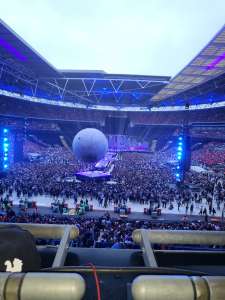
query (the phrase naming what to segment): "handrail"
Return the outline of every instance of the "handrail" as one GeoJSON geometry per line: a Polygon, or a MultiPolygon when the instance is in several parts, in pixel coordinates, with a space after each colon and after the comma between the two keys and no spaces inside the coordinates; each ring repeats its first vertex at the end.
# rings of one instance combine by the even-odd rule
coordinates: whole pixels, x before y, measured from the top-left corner
{"type": "Polygon", "coordinates": [[[225,232],[223,231],[218,232],[212,231],[202,231],[180,230],[154,230],[138,229],[133,231],[132,236],[134,242],[140,245],[143,255],[145,266],[150,267],[157,267],[157,261],[155,255],[154,249],[152,247],[152,243],[161,244],[181,244],[185,245],[189,244],[194,245],[225,245],[225,232]]]}
{"type": "Polygon", "coordinates": [[[151,243],[164,244],[188,244],[195,245],[193,244],[200,245],[221,245],[221,246],[225,245],[225,231],[207,231],[175,230],[150,230],[138,229],[133,231],[132,236],[135,243],[140,244],[141,240],[141,232],[146,230],[148,238],[151,243]]]}
{"type": "Polygon", "coordinates": [[[225,299],[225,276],[207,276],[201,277],[197,276],[187,277],[189,276],[157,275],[142,275],[135,278],[132,284],[131,291],[132,289],[132,295],[134,300],[163,300],[167,299],[176,300],[217,300],[221,300],[225,299]]]}
{"type": "Polygon", "coordinates": [[[2,222],[4,223],[0,223],[0,227],[6,226],[9,225],[15,225],[29,231],[35,238],[52,239],[59,239],[63,236],[66,225],[70,227],[70,239],[74,240],[75,239],[79,236],[79,229],[75,226],[68,225],[52,224],[41,224],[21,223],[6,223],[2,222]]]}
{"type": "Polygon", "coordinates": [[[74,273],[40,273],[42,272],[34,273],[11,273],[5,272],[0,274],[0,299],[17,299],[26,300],[30,299],[35,300],[72,300],[82,300],[85,290],[85,282],[81,275],[74,273]]]}

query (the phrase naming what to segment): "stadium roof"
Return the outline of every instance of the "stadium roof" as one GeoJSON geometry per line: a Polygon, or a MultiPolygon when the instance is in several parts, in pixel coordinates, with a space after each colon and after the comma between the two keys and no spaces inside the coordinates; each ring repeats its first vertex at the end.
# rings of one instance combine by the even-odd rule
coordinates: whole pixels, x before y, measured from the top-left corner
{"type": "Polygon", "coordinates": [[[175,96],[187,90],[189,90],[204,83],[217,77],[225,73],[225,24],[223,27],[216,35],[196,57],[182,70],[171,80],[169,84],[160,91],[157,95],[153,96],[152,100],[157,101],[164,100],[172,96],[175,96]]]}
{"type": "Polygon", "coordinates": [[[26,42],[19,36],[5,23],[0,19],[0,55],[2,63],[10,63],[15,66],[19,67],[27,71],[31,75],[36,78],[43,77],[48,77],[52,76],[56,77],[60,76],[57,70],[44,58],[26,42]]]}
{"type": "Polygon", "coordinates": [[[221,76],[225,77],[225,25],[220,31],[200,53],[176,76],[171,81],[169,76],[156,76],[117,74],[109,74],[103,71],[77,70],[58,70],[48,62],[11,29],[0,19],[0,86],[4,89],[30,96],[52,100],[58,100],[82,104],[89,106],[93,105],[109,105],[117,107],[124,107],[129,106],[138,107],[149,107],[153,101],[160,101],[160,105],[165,105],[164,102],[170,102],[171,105],[177,105],[170,100],[176,100],[177,95],[186,97],[182,93],[186,93],[187,97],[191,97],[200,87],[205,90],[208,90],[208,84],[214,83],[214,89],[223,84],[224,78],[221,81],[221,76]]]}
{"type": "MultiPolygon", "coordinates": [[[[49,63],[0,19],[0,66],[1,72],[11,72],[10,74],[15,76],[18,86],[18,80],[26,79],[26,84],[30,84],[31,96],[47,97],[56,100],[75,101],[86,104],[93,104],[128,105],[136,105],[145,106],[149,104],[149,100],[165,86],[171,78],[167,76],[152,76],[130,75],[108,74],[103,71],[69,70],[58,70],[49,63]],[[46,94],[44,90],[48,90],[46,94]]],[[[26,95],[30,86],[25,86],[26,95]]],[[[20,86],[23,85],[20,81],[20,86]]]]}

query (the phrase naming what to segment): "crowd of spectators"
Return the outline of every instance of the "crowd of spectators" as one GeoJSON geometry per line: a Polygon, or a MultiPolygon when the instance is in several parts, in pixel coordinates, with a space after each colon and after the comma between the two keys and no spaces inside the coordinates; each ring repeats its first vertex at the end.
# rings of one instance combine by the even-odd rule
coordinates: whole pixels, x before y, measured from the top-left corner
{"type": "MultiPolygon", "coordinates": [[[[125,206],[129,203],[143,204],[148,208],[150,213],[156,209],[162,209],[167,208],[172,211],[176,206],[176,209],[185,208],[186,215],[198,214],[205,216],[204,221],[198,221],[194,222],[185,220],[181,222],[155,223],[148,221],[125,221],[112,219],[107,213],[105,217],[80,219],[75,217],[50,215],[41,215],[37,212],[30,215],[26,213],[15,215],[13,208],[6,209],[6,214],[0,217],[0,221],[21,222],[74,224],[80,228],[80,236],[74,245],[88,247],[104,247],[125,248],[134,247],[131,234],[134,229],[141,228],[219,230],[225,229],[223,223],[214,223],[209,220],[209,216],[219,212],[223,215],[225,203],[225,179],[223,175],[212,172],[204,173],[188,172],[184,185],[198,186],[198,192],[193,192],[188,188],[178,188],[174,183],[174,170],[165,162],[173,158],[174,149],[170,148],[154,153],[120,153],[117,160],[113,161],[114,167],[112,173],[112,180],[117,184],[109,184],[105,182],[89,181],[90,182],[67,181],[66,178],[71,177],[78,171],[91,169],[93,165],[82,164],[75,159],[72,152],[61,146],[40,147],[28,141],[25,147],[27,151],[37,151],[40,155],[38,160],[20,162],[12,166],[6,177],[0,180],[0,206],[5,209],[4,202],[15,197],[20,199],[25,198],[45,196],[56,200],[60,198],[64,200],[73,199],[75,205],[80,201],[91,201],[95,199],[102,208],[106,209],[111,203],[115,206],[125,206]]],[[[211,148],[215,150],[215,144],[207,144],[211,148]]],[[[202,154],[198,157],[207,157],[202,154]]],[[[211,157],[213,156],[213,151],[211,151],[211,157]]],[[[206,163],[210,165],[207,159],[206,163]]]]}
{"type": "Polygon", "coordinates": [[[207,128],[202,127],[198,128],[199,127],[194,127],[196,128],[191,129],[191,136],[197,138],[195,137],[201,138],[205,140],[206,139],[210,139],[225,140],[225,128],[223,127],[214,128],[210,128],[206,127],[207,128]]]}
{"type": "MultiPolygon", "coordinates": [[[[187,220],[189,218],[184,218],[180,221],[161,222],[141,220],[125,220],[112,218],[109,213],[107,213],[100,217],[95,218],[93,217],[82,217],[76,218],[69,216],[43,215],[37,213],[27,214],[15,214],[11,209],[8,214],[9,215],[0,216],[0,222],[32,223],[39,224],[67,224],[76,226],[79,230],[79,236],[72,244],[72,246],[77,247],[113,248],[117,249],[132,248],[138,247],[136,246],[132,239],[132,232],[136,229],[150,229],[173,230],[196,230],[219,231],[225,230],[225,223],[208,221],[208,222],[198,220],[194,221],[187,220]]],[[[59,241],[49,241],[39,240],[36,242],[43,244],[50,242],[51,243],[56,243],[59,241]]]]}
{"type": "Polygon", "coordinates": [[[131,113],[131,119],[134,124],[178,124],[183,125],[184,119],[188,118],[190,123],[197,122],[224,122],[225,115],[224,113],[224,109],[220,108],[215,108],[212,113],[212,109],[195,110],[185,111],[165,111],[157,112],[155,111],[150,114],[151,113],[131,113]]]}
{"type": "Polygon", "coordinates": [[[0,122],[0,126],[3,126],[11,129],[24,130],[33,130],[38,131],[36,130],[53,131],[58,131],[59,129],[59,127],[57,123],[52,121],[44,120],[33,119],[19,118],[1,117],[0,122]]]}
{"type": "MultiPolygon", "coordinates": [[[[83,109],[76,109],[68,107],[60,107],[53,105],[44,105],[44,109],[40,103],[34,103],[26,101],[26,104],[16,99],[11,99],[9,102],[7,97],[1,97],[0,115],[7,115],[24,118],[34,118],[50,120],[85,121],[102,123],[108,116],[118,116],[118,112],[112,112],[83,109]]],[[[152,124],[156,125],[169,124],[183,125],[184,120],[187,113],[186,111],[173,111],[159,112],[154,111],[150,112],[120,112],[119,115],[121,118],[126,117],[135,125],[140,124],[152,124]]],[[[198,122],[224,122],[225,120],[224,108],[213,108],[215,109],[194,110],[188,112],[189,123],[198,122]]]]}
{"type": "Polygon", "coordinates": [[[202,164],[203,165],[212,167],[218,164],[224,164],[225,162],[225,143],[221,143],[211,142],[203,145],[200,149],[192,151],[192,159],[194,163],[202,164]]]}
{"type": "Polygon", "coordinates": [[[148,207],[150,211],[160,208],[168,208],[172,211],[176,206],[178,210],[182,207],[185,207],[186,213],[193,213],[196,206],[201,212],[201,203],[207,203],[207,214],[216,210],[222,211],[224,206],[224,195],[225,191],[224,178],[220,179],[217,174],[211,173],[198,173],[190,172],[186,179],[185,184],[197,185],[201,190],[196,194],[187,189],[178,189],[174,184],[174,171],[170,166],[163,163],[163,155],[159,161],[160,154],[128,153],[120,154],[118,158],[114,163],[114,167],[112,173],[112,180],[117,184],[109,184],[105,182],[89,181],[90,182],[67,181],[66,178],[71,177],[78,171],[91,169],[94,165],[89,165],[83,164],[75,160],[72,153],[68,150],[59,146],[44,148],[38,161],[16,163],[11,169],[6,178],[1,180],[0,191],[0,195],[6,195],[29,198],[33,196],[37,197],[44,195],[53,199],[63,198],[65,201],[72,198],[75,204],[81,199],[97,200],[99,207],[107,208],[111,203],[115,206],[131,203],[144,204],[148,207]],[[217,205],[215,208],[215,190],[218,186],[219,192],[217,201],[217,205]]]}
{"type": "Polygon", "coordinates": [[[27,139],[26,139],[23,144],[23,150],[25,158],[28,154],[33,153],[38,153],[36,154],[44,153],[42,152],[46,149],[44,147],[39,144],[33,142],[27,139]]]}
{"type": "Polygon", "coordinates": [[[44,110],[42,104],[38,103],[34,103],[26,101],[25,106],[22,102],[15,99],[11,99],[11,101],[8,101],[8,97],[5,98],[1,97],[0,115],[8,115],[13,116],[24,119],[31,118],[36,118],[39,122],[43,122],[39,119],[49,120],[47,121],[52,122],[52,120],[71,121],[86,121],[93,122],[93,121],[101,123],[106,117],[106,113],[103,111],[80,109],[76,109],[68,107],[60,107],[53,105],[44,105],[44,110]]]}

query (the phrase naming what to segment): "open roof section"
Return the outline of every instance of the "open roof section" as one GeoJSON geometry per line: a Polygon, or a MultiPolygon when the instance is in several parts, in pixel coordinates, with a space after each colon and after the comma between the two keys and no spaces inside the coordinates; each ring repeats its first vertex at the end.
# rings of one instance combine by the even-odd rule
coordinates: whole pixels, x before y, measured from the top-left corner
{"type": "Polygon", "coordinates": [[[57,69],[55,68],[44,58],[26,42],[3,21],[0,18],[0,56],[1,60],[5,60],[6,63],[10,61],[11,65],[13,63],[18,66],[22,66],[22,69],[27,69],[27,72],[31,74],[34,78],[49,77],[59,77],[60,75],[57,69]]]}
{"type": "Polygon", "coordinates": [[[166,76],[154,76],[138,75],[116,74],[109,74],[103,71],[73,70],[59,70],[62,76],[53,82],[58,85],[60,89],[64,91],[64,100],[68,100],[68,96],[75,93],[78,99],[84,102],[91,104],[111,105],[122,106],[127,105],[144,106],[148,106],[152,97],[159,92],[162,88],[168,84],[170,77],[166,76]],[[71,92],[68,95],[67,91],[71,92]]]}
{"type": "Polygon", "coordinates": [[[225,77],[225,25],[216,36],[200,53],[197,57],[174,78],[170,82],[170,77],[164,76],[131,75],[123,74],[109,74],[103,71],[93,70],[58,70],[50,64],[21,38],[2,21],[0,19],[0,76],[7,72],[16,78],[13,84],[19,86],[18,80],[25,82],[21,94],[27,94],[27,90],[26,86],[30,86],[31,96],[40,97],[46,97],[50,100],[59,100],[89,105],[109,105],[117,107],[133,106],[146,107],[153,104],[152,100],[156,101],[166,100],[167,105],[176,105],[176,101],[172,104],[171,99],[173,100],[180,96],[188,98],[195,94],[194,90],[199,90],[200,95],[202,93],[201,89],[214,89],[222,85],[224,81],[221,76],[225,77]],[[16,72],[13,74],[5,67],[1,67],[5,64],[11,65],[16,72]],[[213,87],[207,86],[213,81],[213,87]]]}
{"type": "Polygon", "coordinates": [[[151,98],[161,90],[164,86],[168,84],[170,77],[166,76],[153,76],[137,75],[115,74],[109,74],[103,71],[75,70],[58,70],[48,62],[1,20],[0,21],[0,73],[2,84],[10,85],[12,82],[18,92],[22,85],[21,94],[29,95],[37,97],[47,97],[47,99],[75,102],[88,105],[93,104],[124,106],[148,106],[151,98]],[[6,76],[3,74],[9,74],[10,78],[6,76]]]}
{"type": "Polygon", "coordinates": [[[192,89],[220,76],[225,73],[225,24],[220,31],[216,35],[196,57],[181,71],[170,81],[170,83],[161,90],[154,96],[152,98],[153,101],[159,101],[171,98],[185,91],[192,89]]]}
{"type": "Polygon", "coordinates": [[[144,75],[124,74],[113,74],[100,70],[59,70],[59,71],[64,77],[79,78],[86,78],[88,77],[96,79],[103,79],[108,80],[112,79],[125,80],[138,80],[142,81],[146,80],[149,81],[151,80],[163,82],[164,80],[167,84],[171,77],[169,76],[164,76],[144,75]]]}

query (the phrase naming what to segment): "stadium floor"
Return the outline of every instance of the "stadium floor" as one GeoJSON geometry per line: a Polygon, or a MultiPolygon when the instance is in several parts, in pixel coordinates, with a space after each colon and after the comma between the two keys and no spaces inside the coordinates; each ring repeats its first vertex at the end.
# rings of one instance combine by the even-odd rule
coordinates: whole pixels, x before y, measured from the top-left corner
{"type": "MultiPolygon", "coordinates": [[[[165,213],[160,216],[156,218],[153,218],[150,216],[140,212],[133,212],[126,217],[121,217],[128,220],[145,220],[160,221],[164,222],[169,221],[182,221],[185,215],[179,214],[180,215],[174,214],[165,214],[165,213]]],[[[116,218],[120,217],[120,215],[115,213],[112,211],[104,210],[106,211],[98,210],[93,210],[95,211],[84,212],[86,213],[82,216],[87,218],[92,217],[96,218],[101,217],[107,212],[109,212],[112,218],[116,218]]],[[[54,213],[51,208],[47,207],[41,206],[39,207],[38,208],[38,212],[42,215],[54,215],[58,216],[61,214],[57,213],[54,213]]],[[[194,215],[187,215],[188,221],[202,221],[204,220],[204,216],[194,215]]],[[[209,216],[209,220],[214,220],[218,221],[222,218],[216,217],[214,217],[210,218],[209,216]]],[[[17,214],[19,211],[19,206],[15,204],[14,209],[17,214]]],[[[27,212],[31,214],[37,211],[34,209],[28,209],[27,212]]],[[[68,214],[62,214],[66,216],[68,214]]]]}
{"type": "MultiPolygon", "coordinates": [[[[31,201],[36,201],[38,207],[44,207],[49,208],[51,207],[51,203],[54,202],[53,198],[52,198],[48,196],[34,196],[28,199],[31,201]]],[[[128,202],[126,206],[131,208],[132,215],[138,213],[143,216],[144,208],[148,208],[150,206],[146,204],[135,203],[131,202],[128,202]]],[[[180,207],[180,210],[178,211],[176,202],[175,204],[174,202],[174,206],[173,210],[169,210],[169,208],[162,208],[162,215],[170,215],[183,216],[186,214],[185,210],[185,206],[180,207]]],[[[113,203],[112,203],[105,208],[99,205],[98,201],[94,198],[91,202],[89,198],[89,204],[94,206],[93,207],[94,212],[95,211],[99,211],[102,213],[107,211],[112,212],[114,211],[114,207],[113,203]]],[[[196,205],[195,203],[194,208],[193,215],[200,217],[199,212],[201,207],[206,207],[208,212],[208,206],[205,199],[204,201],[203,199],[202,204],[196,205]]],[[[66,200],[66,204],[67,202],[69,208],[74,208],[74,203],[73,199],[70,199],[66,200]]],[[[19,200],[14,192],[13,197],[13,203],[18,206],[20,198],[19,200]]],[[[221,211],[217,211],[215,216],[220,217],[221,217],[222,211],[220,210],[221,211]]],[[[215,201],[213,201],[213,205],[216,210],[216,205],[215,201]]],[[[78,204],[79,202],[82,199],[78,199],[78,204]]],[[[58,199],[62,201],[62,197],[58,199]]],[[[190,215],[190,211],[188,211],[188,215],[190,215]]]]}
{"type": "MultiPolygon", "coordinates": [[[[131,220],[144,220],[171,221],[182,221],[185,216],[185,214],[168,213],[164,212],[159,216],[157,218],[144,214],[143,211],[141,212],[132,211],[128,216],[123,218],[131,220]]],[[[94,210],[92,211],[85,212],[84,216],[87,217],[95,217],[95,218],[103,216],[106,212],[110,213],[111,217],[116,218],[120,217],[120,215],[111,210],[107,209],[108,208],[99,210],[98,208],[94,208],[94,210]]],[[[42,215],[50,214],[57,215],[61,215],[58,213],[54,213],[50,207],[39,203],[37,201],[38,205],[38,212],[42,215]]],[[[199,214],[194,214],[192,215],[188,214],[187,217],[188,221],[202,221],[204,220],[204,216],[199,216],[199,214]]],[[[209,217],[209,220],[220,221],[222,217],[218,216],[217,217],[211,216],[213,217],[209,217]]],[[[14,200],[14,208],[15,212],[19,212],[19,206],[14,200]]],[[[31,208],[26,211],[29,213],[36,212],[36,210],[31,208]]],[[[66,215],[68,214],[63,214],[66,215]]]]}

